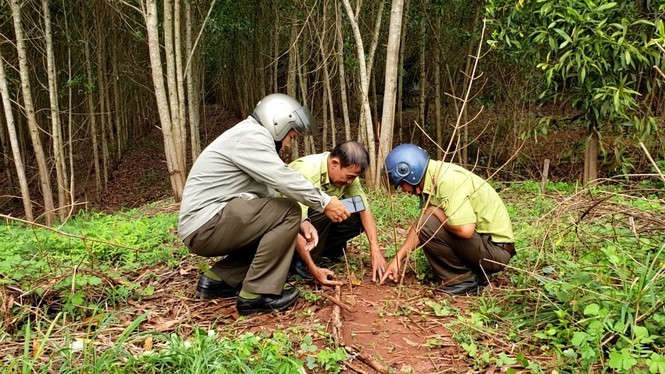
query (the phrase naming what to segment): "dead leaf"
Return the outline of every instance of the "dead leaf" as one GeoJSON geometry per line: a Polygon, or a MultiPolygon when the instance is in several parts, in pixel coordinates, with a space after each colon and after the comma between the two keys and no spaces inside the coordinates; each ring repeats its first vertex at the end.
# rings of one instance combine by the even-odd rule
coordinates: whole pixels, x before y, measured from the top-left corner
{"type": "Polygon", "coordinates": [[[421,344],[412,341],[406,338],[403,338],[404,341],[409,345],[413,347],[419,347],[420,345],[421,344]]]}
{"type": "Polygon", "coordinates": [[[153,338],[151,337],[147,337],[144,341],[143,347],[144,351],[151,351],[153,347],[153,338]]]}

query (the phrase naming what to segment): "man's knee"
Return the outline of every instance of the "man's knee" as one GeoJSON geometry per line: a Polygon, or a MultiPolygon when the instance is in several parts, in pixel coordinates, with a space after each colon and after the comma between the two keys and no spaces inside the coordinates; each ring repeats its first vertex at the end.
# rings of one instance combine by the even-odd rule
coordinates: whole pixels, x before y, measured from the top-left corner
{"type": "Polygon", "coordinates": [[[437,218],[433,216],[426,216],[420,217],[416,227],[419,228],[418,236],[420,243],[427,242],[441,230],[445,230],[443,226],[437,218]]]}

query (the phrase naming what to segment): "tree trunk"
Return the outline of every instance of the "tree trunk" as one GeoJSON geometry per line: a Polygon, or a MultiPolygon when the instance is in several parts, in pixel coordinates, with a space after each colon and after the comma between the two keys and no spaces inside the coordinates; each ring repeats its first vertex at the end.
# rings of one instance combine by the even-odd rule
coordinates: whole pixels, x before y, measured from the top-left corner
{"type": "MultiPolygon", "coordinates": [[[[399,144],[403,143],[403,132],[404,128],[403,121],[403,95],[404,59],[406,43],[407,26],[407,22],[402,22],[399,57],[398,80],[397,96],[398,98],[398,111],[399,121],[398,134],[399,144]]],[[[408,13],[409,0],[404,0],[404,9],[402,18],[404,19],[408,13]]]]}
{"type": "MultiPolygon", "coordinates": [[[[391,10],[388,40],[387,44],[385,76],[384,83],[385,87],[382,108],[383,108],[380,132],[379,149],[379,161],[382,165],[383,161],[392,148],[394,133],[395,108],[400,46],[401,37],[404,0],[393,0],[391,10]]],[[[378,182],[380,178],[381,167],[377,167],[375,171],[375,178],[378,182]]]]}
{"type": "MultiPolygon", "coordinates": [[[[90,41],[89,32],[87,28],[84,28],[84,43],[85,65],[87,89],[86,90],[86,101],[88,110],[90,131],[93,150],[93,158],[95,174],[95,200],[100,198],[102,187],[101,167],[100,165],[97,122],[97,116],[96,116],[92,90],[94,86],[92,71],[92,65],[89,45],[90,41]]],[[[86,17],[84,15],[84,23],[86,17]]]]}
{"type": "Polygon", "coordinates": [[[175,24],[174,19],[174,9],[171,0],[164,0],[163,6],[164,22],[163,20],[164,42],[166,69],[166,86],[171,119],[171,130],[173,138],[175,168],[184,172],[186,169],[185,154],[186,156],[186,136],[183,123],[184,119],[181,116],[179,87],[178,80],[179,73],[176,72],[177,64],[176,60],[180,53],[176,51],[175,40],[180,38],[176,36],[174,39],[174,34],[179,34],[180,26],[175,24]]]}
{"type": "Polygon", "coordinates": [[[435,77],[435,89],[436,133],[437,159],[439,160],[443,159],[443,154],[442,150],[443,144],[443,129],[442,106],[442,99],[441,66],[444,56],[443,52],[441,49],[441,45],[440,38],[441,40],[442,17],[437,14],[435,24],[436,29],[435,32],[438,48],[435,48],[432,53],[440,58],[434,58],[434,65],[435,69],[434,73],[435,77]]]}
{"type": "MultiPolygon", "coordinates": [[[[294,20],[291,25],[291,32],[289,41],[287,82],[287,95],[297,99],[297,44],[298,32],[296,23],[294,20]]],[[[292,143],[292,155],[294,159],[298,158],[299,151],[298,146],[298,141],[292,143]]],[[[304,105],[302,101],[299,102],[304,105]]]]}
{"type": "Polygon", "coordinates": [[[164,140],[164,144],[168,170],[171,177],[171,184],[176,202],[181,200],[185,182],[185,170],[180,165],[180,157],[179,152],[172,128],[171,116],[162,69],[162,63],[160,52],[157,7],[156,0],[144,0],[144,14],[146,22],[148,40],[148,44],[151,66],[151,72],[154,86],[158,112],[164,140]]]}
{"type": "MultiPolygon", "coordinates": [[[[458,144],[458,150],[460,150],[460,165],[467,166],[469,161],[468,156],[469,130],[468,115],[468,103],[463,108],[462,117],[463,131],[461,135],[461,138],[458,144]]],[[[470,42],[468,48],[466,59],[465,75],[466,78],[463,92],[467,92],[467,86],[473,83],[470,78],[474,58],[472,56],[474,49],[474,43],[470,42]]],[[[475,12],[472,20],[471,31],[475,33],[477,29],[480,18],[480,13],[483,8],[483,2],[476,2],[471,6],[475,6],[475,12]]]]}
{"type": "Polygon", "coordinates": [[[45,215],[47,225],[51,224],[55,218],[54,214],[55,210],[49,175],[49,170],[47,165],[46,158],[40,137],[40,129],[37,123],[33,101],[29,76],[29,70],[27,53],[21,17],[20,4],[20,0],[11,0],[10,3],[16,38],[16,47],[18,52],[19,64],[19,70],[24,104],[24,108],[27,119],[31,139],[37,162],[41,189],[43,194],[45,215]]]}
{"type": "MultiPolygon", "coordinates": [[[[182,51],[181,24],[181,0],[174,0],[174,48],[175,52],[174,56],[175,60],[176,84],[178,105],[178,121],[180,137],[180,145],[183,158],[181,167],[185,170],[187,170],[186,163],[186,146],[187,142],[186,119],[185,80],[182,63],[183,61],[182,51]]],[[[189,3],[189,0],[184,0],[188,3],[189,3]]]]}
{"type": "Polygon", "coordinates": [[[340,85],[340,95],[345,134],[345,141],[351,141],[351,130],[349,114],[347,92],[346,77],[344,55],[343,25],[342,22],[341,11],[339,8],[339,2],[335,1],[336,13],[336,24],[337,58],[339,75],[340,85]]]}
{"type": "Polygon", "coordinates": [[[48,0],[42,0],[42,8],[44,15],[44,28],[47,56],[47,70],[49,93],[50,110],[53,154],[56,168],[56,179],[58,195],[58,216],[61,221],[64,221],[66,212],[64,208],[67,204],[66,195],[66,172],[63,154],[62,127],[60,121],[60,112],[57,92],[58,88],[52,37],[50,9],[49,10],[48,0]]]}
{"type": "Polygon", "coordinates": [[[0,146],[2,154],[3,163],[2,167],[4,172],[7,183],[7,187],[12,190],[15,188],[14,182],[15,178],[13,177],[12,168],[9,152],[11,146],[8,139],[8,134],[6,134],[6,127],[1,125],[2,121],[0,121],[0,146]]]}
{"type": "Polygon", "coordinates": [[[193,58],[193,56],[198,56],[198,52],[194,49],[192,37],[192,13],[190,0],[185,2],[186,10],[186,49],[188,58],[192,61],[189,65],[186,71],[187,93],[187,98],[189,106],[190,143],[192,162],[196,160],[201,151],[200,134],[200,130],[199,97],[197,89],[197,81],[195,77],[199,76],[193,72],[198,71],[198,58],[193,58]]]}
{"type": "Polygon", "coordinates": [[[111,51],[112,79],[113,109],[117,143],[116,146],[116,154],[118,161],[122,158],[127,140],[125,136],[127,124],[125,123],[124,106],[120,98],[120,78],[118,70],[118,66],[119,64],[117,56],[117,52],[119,48],[117,40],[116,40],[111,51]]]}
{"type": "Polygon", "coordinates": [[[0,94],[2,98],[8,133],[15,165],[20,187],[22,200],[26,218],[29,222],[34,220],[32,201],[30,193],[24,165],[16,130],[11,104],[11,100],[8,88],[7,80],[4,67],[4,59],[0,57],[0,94]]]}
{"type": "Polygon", "coordinates": [[[366,183],[370,189],[377,187],[377,182],[374,177],[377,164],[377,158],[374,141],[374,134],[373,130],[371,112],[368,95],[369,87],[369,77],[365,60],[365,55],[363,42],[359,27],[352,10],[349,0],[343,0],[353,32],[356,45],[360,73],[361,87],[361,100],[362,104],[361,117],[361,124],[360,129],[365,128],[367,135],[366,141],[370,159],[370,166],[366,183]]]}
{"type": "Polygon", "coordinates": [[[594,186],[598,177],[598,160],[599,140],[596,126],[592,125],[589,126],[589,134],[587,140],[585,151],[584,173],[583,184],[586,186],[594,186]]]}
{"type": "MultiPolygon", "coordinates": [[[[420,87],[419,106],[419,124],[423,131],[426,127],[427,116],[426,109],[426,93],[427,89],[426,72],[426,41],[427,37],[425,20],[423,14],[423,19],[421,20],[419,54],[419,83],[420,87]]],[[[416,126],[411,127],[411,142],[416,141],[416,134],[419,140],[421,130],[416,126]]]]}
{"type": "Polygon", "coordinates": [[[97,64],[97,80],[99,107],[99,133],[101,136],[102,162],[103,179],[103,189],[105,190],[108,184],[109,176],[110,159],[109,154],[109,142],[108,135],[110,128],[107,115],[108,110],[106,97],[108,93],[105,79],[104,48],[104,38],[102,35],[102,17],[107,18],[96,13],[94,16],[97,29],[97,48],[96,52],[97,64]]]}

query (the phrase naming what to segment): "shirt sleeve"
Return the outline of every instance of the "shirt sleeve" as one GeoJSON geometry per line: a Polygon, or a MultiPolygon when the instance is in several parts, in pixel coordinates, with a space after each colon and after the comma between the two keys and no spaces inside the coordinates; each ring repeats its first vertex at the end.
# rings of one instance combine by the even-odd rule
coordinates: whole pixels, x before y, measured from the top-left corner
{"type": "Polygon", "coordinates": [[[241,169],[257,181],[317,211],[323,211],[331,199],[328,195],[324,193],[301,175],[283,162],[275,150],[274,142],[264,134],[259,132],[245,134],[235,145],[233,156],[233,162],[241,169]]]}
{"type": "Polygon", "coordinates": [[[444,205],[444,210],[448,218],[449,224],[457,226],[472,223],[476,224],[476,216],[469,197],[459,185],[449,180],[448,182],[439,184],[438,188],[441,193],[439,198],[443,201],[447,201],[444,205]]]}
{"type": "MultiPolygon", "coordinates": [[[[301,159],[297,159],[289,164],[290,169],[291,168],[303,176],[312,184],[320,189],[320,173],[318,169],[310,164],[306,162],[301,159]]],[[[299,203],[301,207],[301,213],[303,218],[308,217],[308,211],[309,207],[305,204],[299,203]]]]}

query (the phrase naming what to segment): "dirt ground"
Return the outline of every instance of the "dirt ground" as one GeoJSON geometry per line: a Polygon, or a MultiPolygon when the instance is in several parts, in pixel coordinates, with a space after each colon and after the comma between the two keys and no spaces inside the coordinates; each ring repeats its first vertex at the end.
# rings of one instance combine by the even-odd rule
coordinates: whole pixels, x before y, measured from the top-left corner
{"type": "MultiPolygon", "coordinates": [[[[150,313],[140,329],[164,332],[176,332],[186,336],[195,328],[220,330],[229,329],[234,333],[283,330],[296,327],[302,333],[311,334],[319,347],[330,346],[329,341],[318,333],[320,324],[335,337],[336,342],[347,348],[354,358],[347,361],[343,373],[380,373],[395,372],[412,373],[475,372],[472,362],[465,352],[452,338],[447,323],[457,319],[456,313],[437,317],[432,305],[454,310],[463,310],[472,297],[452,297],[444,295],[408,276],[403,286],[385,285],[380,286],[372,282],[369,268],[365,266],[364,278],[357,272],[346,273],[343,262],[335,267],[340,280],[344,281],[339,298],[330,287],[324,289],[313,282],[308,282],[290,277],[288,282],[301,290],[301,296],[293,308],[281,313],[255,315],[241,318],[237,313],[234,299],[198,300],[193,297],[200,272],[198,264],[207,260],[190,257],[182,261],[178,268],[166,271],[162,269],[150,269],[131,281],[155,288],[155,293],[136,302],[131,301],[126,315],[128,323],[143,313],[150,313]],[[155,278],[144,274],[158,274],[155,278]],[[335,317],[335,308],[340,317],[335,317]]],[[[493,292],[503,283],[500,278],[483,292],[493,292]]],[[[350,257],[361,256],[351,246],[346,254],[350,257]]]]}

